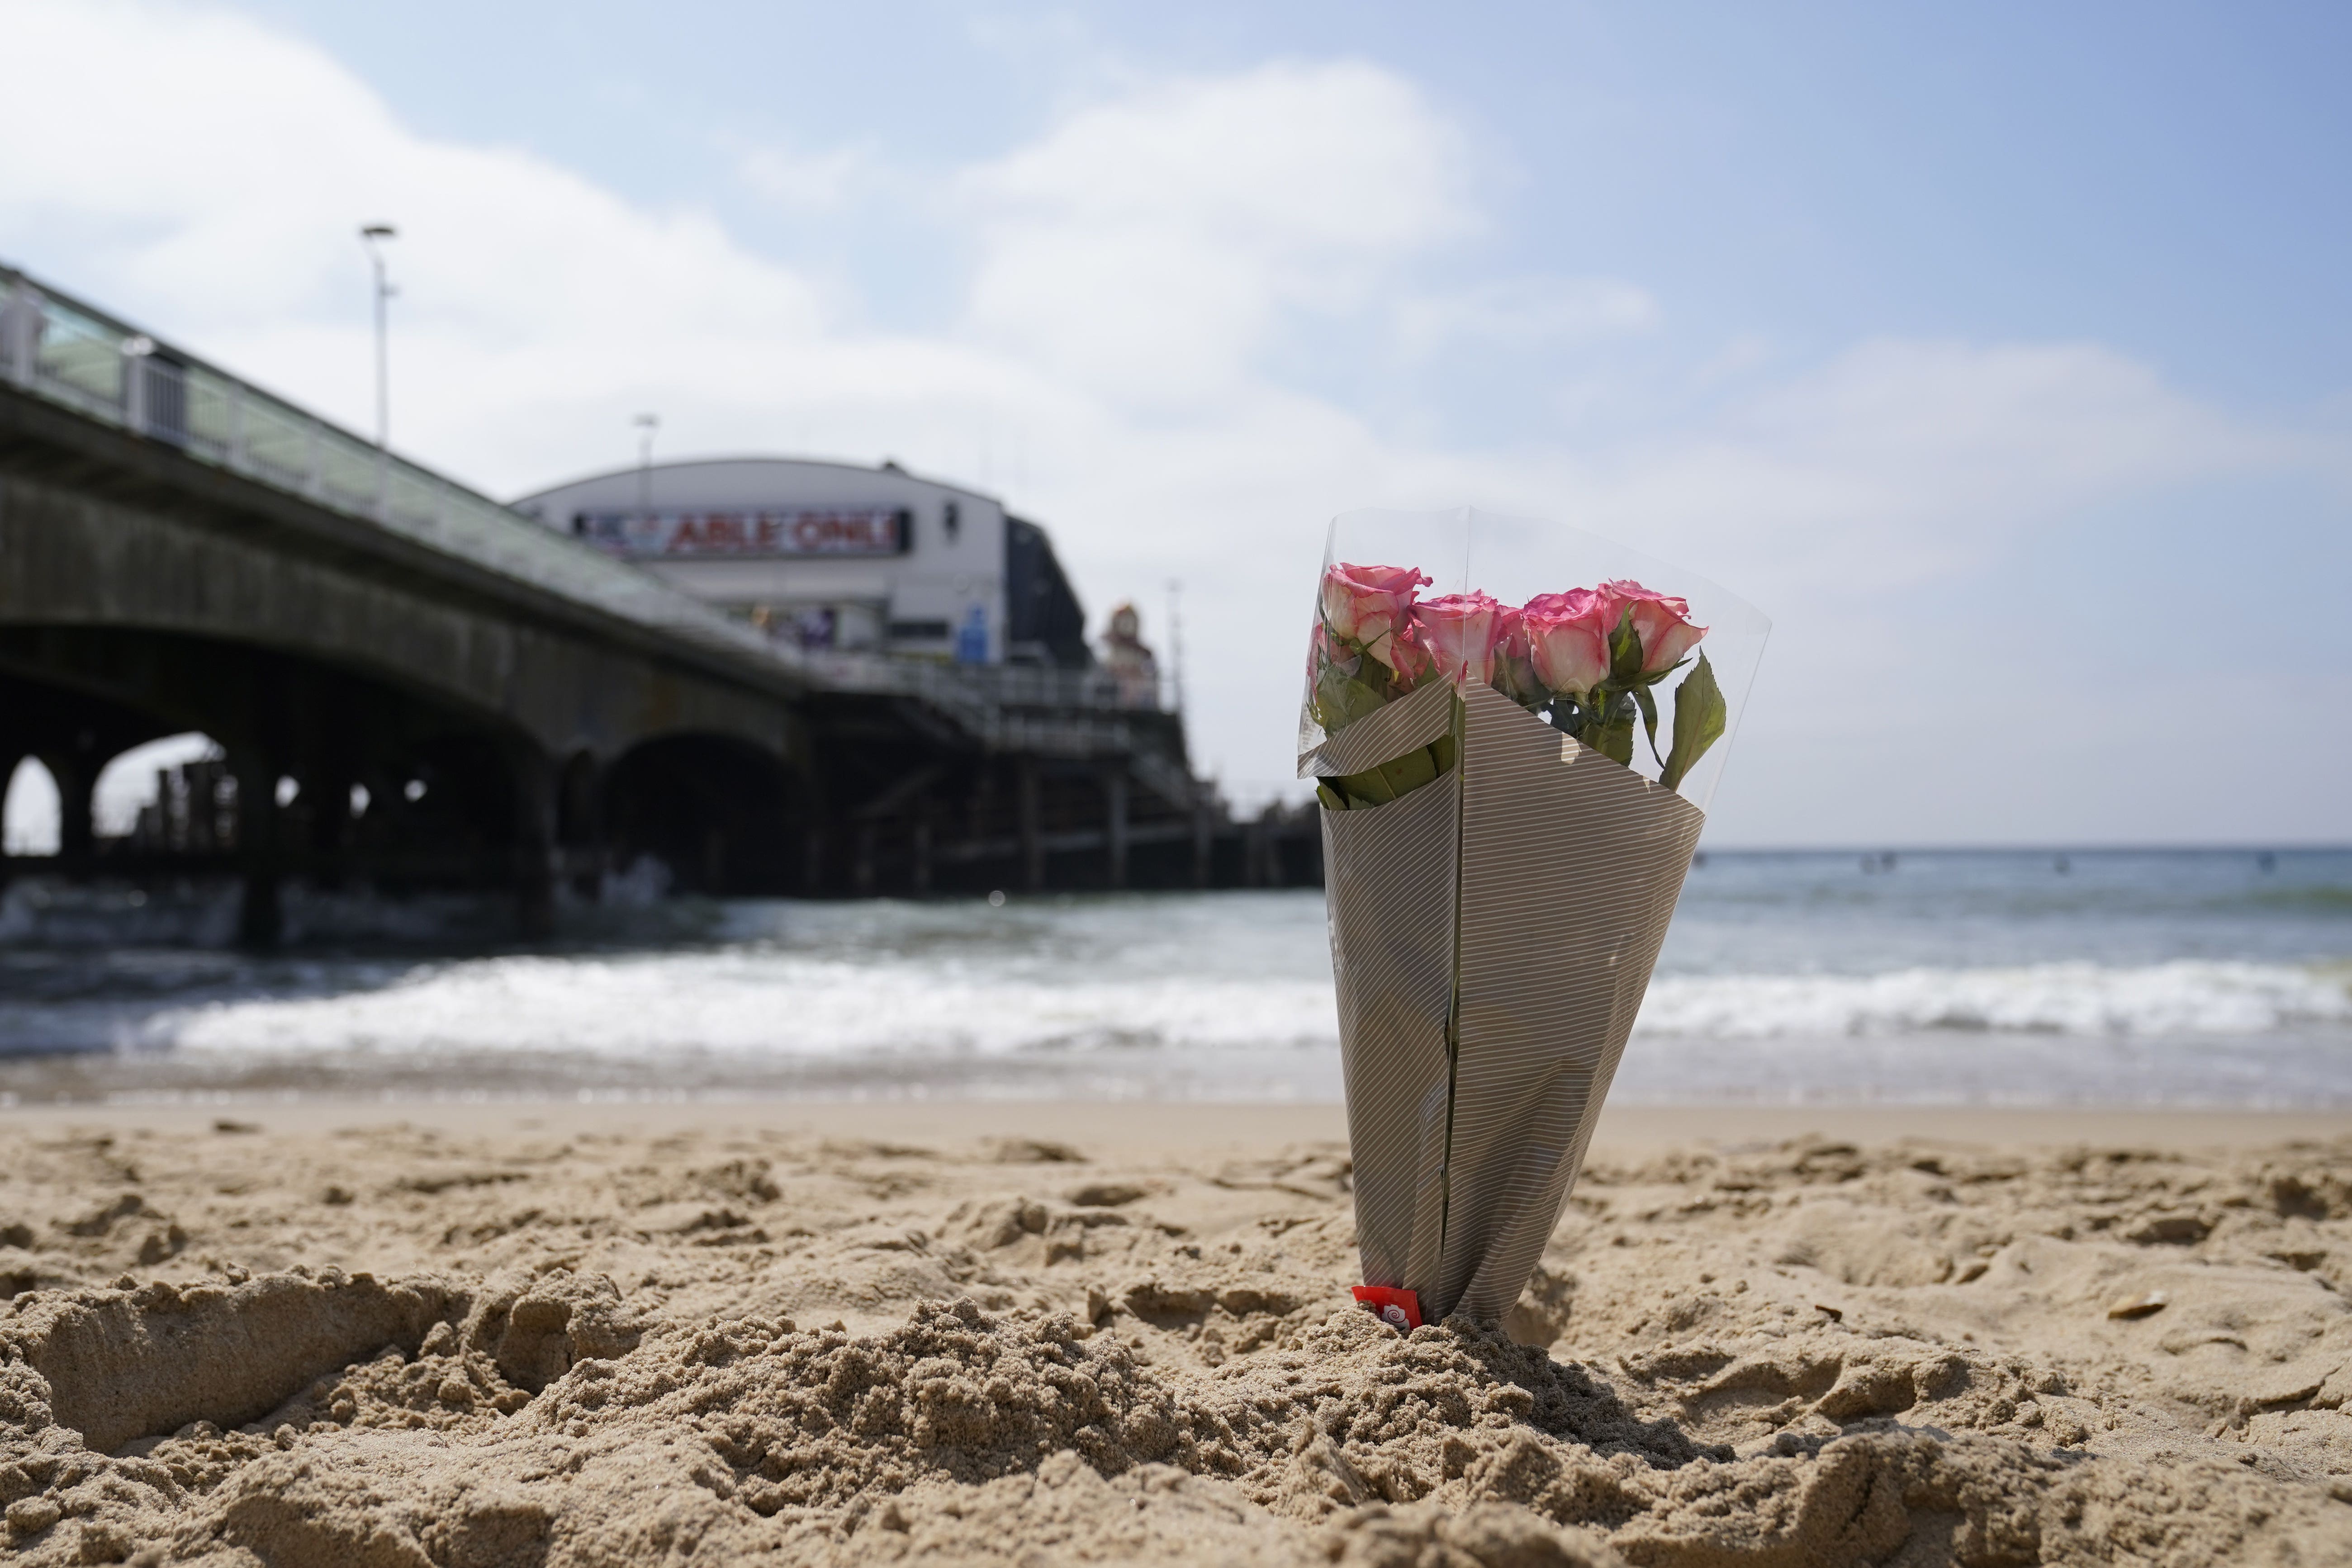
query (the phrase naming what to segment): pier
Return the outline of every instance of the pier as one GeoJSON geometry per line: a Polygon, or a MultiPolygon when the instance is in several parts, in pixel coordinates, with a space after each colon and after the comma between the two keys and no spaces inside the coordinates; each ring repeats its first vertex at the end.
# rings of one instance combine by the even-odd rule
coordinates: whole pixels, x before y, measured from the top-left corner
{"type": "Polygon", "coordinates": [[[0,268],[0,775],[37,756],[59,786],[59,853],[0,860],[0,877],[37,871],[79,879],[236,879],[244,942],[273,942],[286,886],[490,893],[511,900],[517,931],[544,933],[560,899],[596,900],[608,879],[651,862],[672,889],[717,895],[861,896],[1317,884],[1321,869],[1311,812],[1240,822],[1191,767],[1181,716],[1123,690],[1103,672],[798,651],[639,570],[388,451],[19,272],[0,268]],[[152,812],[126,837],[97,834],[90,795],[106,763],[142,742],[190,731],[213,738],[223,755],[166,780],[152,812]]]}

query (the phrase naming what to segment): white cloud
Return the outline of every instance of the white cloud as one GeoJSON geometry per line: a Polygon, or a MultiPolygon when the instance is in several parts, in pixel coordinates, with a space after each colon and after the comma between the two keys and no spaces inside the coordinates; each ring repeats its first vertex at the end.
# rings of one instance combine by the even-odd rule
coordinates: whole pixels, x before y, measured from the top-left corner
{"type": "Polygon", "coordinates": [[[1737,333],[1714,354],[1705,360],[1691,372],[1691,385],[1701,391],[1711,390],[1749,376],[1770,363],[1776,347],[1765,334],[1752,331],[1737,333]]]}
{"type": "Polygon", "coordinates": [[[1788,594],[1886,591],[1997,557],[2026,531],[2093,503],[2130,498],[2182,480],[2294,464],[2317,456],[2294,439],[2252,428],[2167,386],[2149,368],[2095,344],[1970,344],[1944,342],[1874,341],[1857,345],[1809,374],[1759,390],[1723,409],[1706,428],[1616,456],[1601,481],[1606,505],[1696,552],[1726,552],[1788,594]]]}
{"type": "Polygon", "coordinates": [[[1213,437],[1236,460],[1211,468],[1163,432],[1143,443],[1193,474],[1185,488],[1234,497],[1286,480],[1330,499],[1435,506],[1469,499],[1498,510],[1585,519],[1651,547],[1725,556],[1724,572],[1809,578],[1826,594],[1896,587],[1998,554],[2021,532],[2089,503],[2126,499],[2179,480],[2319,461],[2317,447],[2250,427],[2163,385],[2142,366],[2097,348],[1871,342],[1717,408],[1698,425],[1591,448],[1554,442],[1523,449],[1441,449],[1391,445],[1349,410],[1255,386],[1245,414],[1213,437]]]}
{"type": "Polygon", "coordinates": [[[747,149],[737,158],[737,174],[742,181],[762,195],[788,208],[824,212],[843,206],[861,185],[871,183],[880,172],[882,163],[875,148],[855,144],[812,153],[786,146],[770,145],[747,149]]]}
{"type": "MultiPolygon", "coordinates": [[[[1781,625],[1759,713],[1795,735],[1811,721],[1790,693],[1844,680],[1852,712],[1897,709],[1890,675],[1854,665],[1829,609],[1866,593],[1899,626],[1902,593],[1990,562],[2053,520],[2194,479],[2323,466],[2312,447],[2226,416],[2099,344],[1867,342],[1790,372],[1742,354],[1736,378],[1616,437],[1487,443],[1417,437],[1383,414],[1394,387],[1311,394],[1280,378],[1276,350],[1299,325],[1339,321],[1419,353],[1493,353],[1529,407],[1628,399],[1584,344],[1657,331],[1672,313],[1633,281],[1479,276],[1466,238],[1485,226],[1462,133],[1409,80],[1365,62],[1277,63],[1223,77],[1147,83],[1070,110],[1034,143],[978,162],[923,198],[913,175],[888,174],[950,254],[968,247],[961,314],[940,330],[882,331],[858,325],[794,266],[750,252],[705,213],[645,209],[540,156],[419,135],[336,59],[228,12],[153,0],[9,0],[5,33],[16,58],[107,62],[101,114],[82,72],[19,70],[0,100],[0,236],[36,271],[350,422],[368,418],[370,352],[359,222],[396,221],[395,442],[507,494],[630,458],[632,414],[659,411],[665,452],[793,449],[872,461],[885,455],[957,479],[1024,477],[1014,504],[1050,524],[1095,607],[1184,577],[1198,753],[1235,779],[1272,783],[1286,773],[1300,626],[1324,519],[1357,505],[1476,505],[1566,519],[1696,563],[1773,609],[1781,625]]],[[[754,159],[740,172],[788,204],[829,203],[880,164],[862,152],[754,159]]],[[[1742,746],[1770,754],[1771,736],[1753,723],[1742,746]]],[[[1939,656],[1921,644],[1900,650],[1911,668],[1939,656]]],[[[1881,791],[1859,773],[1836,789],[1881,791]]]]}
{"type": "Polygon", "coordinates": [[[1463,342],[1509,348],[1553,350],[1590,340],[1642,331],[1656,325],[1662,314],[1656,300],[1647,292],[1628,283],[1596,279],[1523,278],[1483,281],[1457,290],[1404,298],[1394,310],[1400,346],[1409,359],[1424,359],[1463,342]]]}
{"type": "Polygon", "coordinates": [[[1175,82],[1074,113],[1039,142],[969,173],[961,185],[985,237],[971,289],[971,329],[983,341],[1045,362],[1110,399],[1163,409],[1231,395],[1287,311],[1331,315],[1362,309],[1409,260],[1457,240],[1478,221],[1463,199],[1460,138],[1410,84],[1370,64],[1273,64],[1234,77],[1175,82]]]}

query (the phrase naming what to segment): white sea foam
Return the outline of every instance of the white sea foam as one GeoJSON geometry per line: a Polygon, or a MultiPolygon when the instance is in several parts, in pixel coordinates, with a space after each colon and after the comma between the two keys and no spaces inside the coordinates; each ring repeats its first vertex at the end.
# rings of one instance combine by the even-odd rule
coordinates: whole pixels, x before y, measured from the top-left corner
{"type": "MultiPolygon", "coordinates": [[[[1197,974],[1108,979],[998,973],[969,962],[866,963],[744,951],[601,958],[508,957],[421,966],[390,984],[329,994],[224,999],[153,1012],[123,1026],[121,1046],[278,1056],[315,1052],[552,1053],[652,1061],[683,1049],[721,1056],[810,1059],[895,1055],[996,1057],[1040,1051],[1296,1048],[1336,1045],[1333,999],[1328,979],[1197,974]]],[[[1653,985],[1637,1035],[1725,1041],[1963,1031],[2096,1037],[2248,1036],[2352,1024],[2352,1000],[2340,979],[2291,965],[2179,962],[2136,968],[2063,963],[2015,968],[1913,969],[1874,975],[1661,975],[1653,985]]]]}
{"type": "Polygon", "coordinates": [[[1643,1034],[1729,1040],[1804,1036],[1897,1035],[1946,1030],[2089,1036],[2253,1035],[2352,1023],[2352,997],[2342,978],[2299,966],[2233,962],[2178,961],[2137,967],[2068,963],[2002,968],[1913,968],[1871,975],[1748,974],[1660,976],[1654,983],[1636,1027],[1643,1034]]]}
{"type": "Polygon", "coordinates": [[[310,1051],[564,1052],[619,1058],[656,1058],[683,1049],[726,1055],[814,1058],[909,1052],[988,1056],[1055,1048],[1301,1047],[1336,1039],[1328,981],[1184,977],[1090,982],[991,977],[958,964],[922,969],[744,953],[608,960],[505,958],[422,969],[384,988],[328,996],[225,1000],[148,1016],[122,1044],[193,1050],[280,1054],[310,1051]]]}

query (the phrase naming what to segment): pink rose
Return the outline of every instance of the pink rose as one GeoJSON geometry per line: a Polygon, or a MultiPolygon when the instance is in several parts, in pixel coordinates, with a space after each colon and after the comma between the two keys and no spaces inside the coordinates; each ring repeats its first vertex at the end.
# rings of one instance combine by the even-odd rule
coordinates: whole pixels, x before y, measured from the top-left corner
{"type": "Polygon", "coordinates": [[[1541,595],[1529,601],[1521,614],[1535,674],[1547,690],[1582,697],[1608,678],[1610,669],[1609,634],[1621,612],[1601,592],[1580,588],[1564,594],[1541,595]]]}
{"type": "Polygon", "coordinates": [[[1324,619],[1334,637],[1368,647],[1408,625],[1417,588],[1432,581],[1413,568],[1357,565],[1342,563],[1332,565],[1324,575],[1321,593],[1324,619]]]}
{"type": "Polygon", "coordinates": [[[1307,660],[1307,678],[1310,688],[1324,666],[1335,661],[1335,651],[1332,647],[1325,624],[1318,618],[1311,631],[1307,660]]]}
{"type": "Polygon", "coordinates": [[[1630,579],[1604,583],[1599,592],[1609,599],[1612,631],[1629,605],[1633,612],[1633,624],[1643,653],[1642,674],[1655,674],[1673,668],[1705,637],[1707,628],[1690,625],[1688,601],[1658,594],[1630,579]]]}
{"type": "Polygon", "coordinates": [[[1498,610],[1499,637],[1496,650],[1494,684],[1507,696],[1529,708],[1538,706],[1544,692],[1535,674],[1523,613],[1517,608],[1506,605],[1498,610]]]}
{"type": "Polygon", "coordinates": [[[1437,668],[1456,682],[1491,683],[1496,649],[1507,632],[1507,608],[1483,592],[1442,596],[1418,603],[1412,611],[1417,640],[1428,649],[1437,668]]]}
{"type": "Polygon", "coordinates": [[[1391,668],[1402,689],[1410,690],[1437,668],[1435,661],[1419,638],[1415,626],[1408,622],[1376,650],[1370,650],[1391,668]]]}

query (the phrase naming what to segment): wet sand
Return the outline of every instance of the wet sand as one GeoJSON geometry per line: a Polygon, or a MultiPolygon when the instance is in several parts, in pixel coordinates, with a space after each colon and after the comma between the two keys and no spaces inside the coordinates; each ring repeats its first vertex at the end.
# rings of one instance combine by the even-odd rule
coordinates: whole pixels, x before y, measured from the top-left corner
{"type": "Polygon", "coordinates": [[[239,1102],[13,1109],[0,1121],[0,1484],[9,1545],[29,1562],[649,1563],[667,1561],[1369,1563],[2321,1563],[2352,1556],[2352,1119],[2337,1116],[1827,1108],[1615,1109],[1533,1286],[1503,1325],[1435,1325],[1402,1338],[1356,1310],[1343,1115],[1337,1107],[1002,1103],[239,1102]]]}

